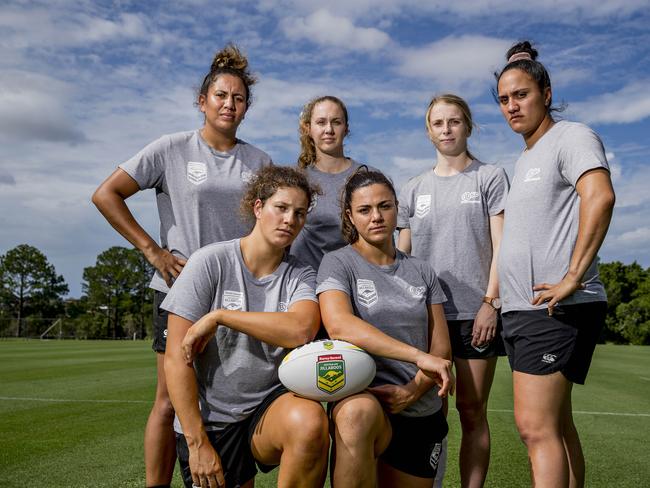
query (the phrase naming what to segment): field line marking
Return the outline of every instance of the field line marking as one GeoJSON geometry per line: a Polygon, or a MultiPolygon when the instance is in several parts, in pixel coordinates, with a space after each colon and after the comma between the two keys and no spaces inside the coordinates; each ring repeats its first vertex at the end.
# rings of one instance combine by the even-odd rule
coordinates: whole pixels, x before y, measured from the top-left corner
{"type": "MultiPolygon", "coordinates": [[[[650,413],[626,413],[608,412],[586,411],[574,410],[572,414],[596,415],[613,416],[619,416],[642,417],[650,417],[650,413]]],[[[488,412],[505,413],[514,413],[514,410],[506,409],[488,409],[488,412]]]]}
{"type": "Polygon", "coordinates": [[[0,396],[0,401],[25,401],[48,402],[60,402],[83,403],[107,403],[148,404],[152,403],[151,401],[139,400],[104,400],[98,399],[94,400],[88,399],[62,399],[46,398],[24,397],[8,397],[0,396]]]}

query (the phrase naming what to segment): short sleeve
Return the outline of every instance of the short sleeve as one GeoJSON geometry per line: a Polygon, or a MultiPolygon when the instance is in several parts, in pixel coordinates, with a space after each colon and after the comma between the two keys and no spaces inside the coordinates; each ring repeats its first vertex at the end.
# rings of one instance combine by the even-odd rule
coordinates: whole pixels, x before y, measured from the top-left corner
{"type": "Polygon", "coordinates": [[[506,173],[503,168],[494,168],[494,170],[490,176],[486,186],[486,201],[489,215],[494,216],[499,214],[504,211],[509,189],[509,181],[506,173]]]}
{"type": "Polygon", "coordinates": [[[219,262],[215,257],[202,252],[192,254],[161,305],[164,310],[194,322],[212,310],[217,287],[217,284],[213,277],[219,275],[219,262]]]}
{"type": "Polygon", "coordinates": [[[119,167],[132,177],[137,183],[141,190],[161,187],[164,178],[165,168],[165,155],[169,146],[169,139],[166,135],[148,145],[131,158],[119,165],[119,167]]]}
{"type": "Polygon", "coordinates": [[[446,302],[447,298],[432,267],[429,263],[422,261],[421,264],[423,277],[427,285],[427,304],[440,304],[446,302]]]}
{"type": "Polygon", "coordinates": [[[351,275],[345,265],[335,253],[329,253],[324,256],[318,271],[316,293],[319,294],[326,291],[335,290],[345,292],[348,296],[352,296],[351,279],[351,275]]]}
{"type": "Polygon", "coordinates": [[[585,125],[576,123],[569,128],[563,135],[562,139],[559,143],[559,169],[562,175],[571,185],[575,187],[580,177],[586,172],[593,169],[602,168],[609,170],[609,167],[602,142],[598,135],[591,129],[585,125]]]}
{"type": "Polygon", "coordinates": [[[311,266],[306,266],[301,268],[296,279],[296,283],[291,294],[288,298],[288,307],[290,307],[297,302],[303,300],[308,300],[318,302],[316,294],[316,273],[311,266]]]}
{"type": "Polygon", "coordinates": [[[411,207],[412,195],[413,192],[412,187],[408,182],[400,190],[398,198],[399,205],[398,205],[397,228],[400,229],[410,229],[410,219],[413,214],[411,207]]]}

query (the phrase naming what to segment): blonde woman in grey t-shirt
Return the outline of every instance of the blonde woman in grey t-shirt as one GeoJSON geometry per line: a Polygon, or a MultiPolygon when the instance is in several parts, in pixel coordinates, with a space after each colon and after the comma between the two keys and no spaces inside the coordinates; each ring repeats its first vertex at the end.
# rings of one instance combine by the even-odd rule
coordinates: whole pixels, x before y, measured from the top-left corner
{"type": "Polygon", "coordinates": [[[517,161],[506,206],[504,231],[498,267],[503,303],[503,335],[513,374],[514,414],[519,433],[527,448],[531,467],[532,484],[536,487],[582,487],[585,483],[585,463],[580,441],[572,416],[571,392],[574,383],[584,384],[606,314],[606,293],[598,275],[596,254],[606,234],[611,218],[615,198],[602,142],[592,130],[582,124],[554,120],[550,77],[545,67],[536,60],[538,53],[527,40],[511,47],[506,56],[507,64],[497,75],[497,97],[502,113],[513,131],[523,136],[526,147],[517,161]]]}
{"type": "Polygon", "coordinates": [[[248,229],[236,216],[244,182],[260,167],[271,164],[270,156],[236,137],[238,128],[251,102],[251,89],[256,80],[248,70],[248,61],[234,45],[228,45],[215,55],[211,68],[203,80],[197,96],[197,104],[204,117],[203,128],[163,136],[120,165],[100,186],[93,195],[92,201],[112,226],[133,245],[140,250],[156,270],[150,286],[154,291],[154,339],[152,348],[157,354],[157,383],[155,399],[146,427],[144,439],[146,486],[167,485],[171,483],[176,455],[173,425],[174,412],[168,396],[164,373],[164,358],[167,330],[167,314],[159,306],[191,254],[203,245],[244,236],[248,229]],[[155,189],[160,225],[160,245],[139,225],[125,202],[131,195],[146,189],[155,189]]]}
{"type": "Polygon", "coordinates": [[[407,255],[394,248],[393,238],[397,216],[397,199],[391,182],[381,173],[362,168],[347,181],[342,198],[342,217],[343,234],[349,245],[325,255],[318,272],[318,292],[324,325],[331,337],[356,344],[375,356],[378,370],[369,390],[343,399],[332,407],[333,434],[332,485],[339,488],[363,486],[430,488],[438,468],[443,439],[447,433],[447,423],[442,411],[441,397],[453,390],[448,332],[441,303],[446,300],[431,265],[421,260],[407,255]]]}
{"type": "Polygon", "coordinates": [[[490,434],[487,417],[487,405],[498,356],[504,354],[499,319],[499,288],[496,270],[496,258],[502,234],[503,214],[508,188],[508,179],[502,168],[482,163],[472,156],[467,147],[467,139],[471,135],[473,124],[470,110],[464,99],[452,94],[444,94],[432,98],[425,116],[427,132],[436,149],[437,158],[433,168],[407,182],[400,193],[398,225],[400,229],[398,248],[430,263],[435,271],[448,298],[444,305],[457,377],[457,399],[455,403],[461,420],[462,434],[459,459],[461,486],[476,488],[483,486],[488,471],[490,452],[490,434]]]}

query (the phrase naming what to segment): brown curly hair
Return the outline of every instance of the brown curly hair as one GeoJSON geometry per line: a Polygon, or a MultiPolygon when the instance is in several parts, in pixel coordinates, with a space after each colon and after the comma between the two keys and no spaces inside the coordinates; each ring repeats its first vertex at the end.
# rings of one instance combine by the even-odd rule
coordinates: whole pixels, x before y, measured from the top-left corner
{"type": "Polygon", "coordinates": [[[245,220],[253,223],[255,220],[253,209],[257,200],[265,203],[267,199],[274,195],[279,188],[296,188],[304,191],[311,208],[311,204],[315,196],[322,193],[319,186],[309,181],[305,173],[293,167],[270,165],[262,168],[256,172],[248,183],[241,201],[240,207],[240,211],[245,220]]]}
{"type": "Polygon", "coordinates": [[[314,142],[312,138],[309,134],[312,113],[315,106],[321,102],[328,101],[335,103],[340,107],[344,114],[346,130],[346,137],[349,133],[349,125],[348,112],[346,107],[342,100],[334,96],[327,95],[312,99],[304,105],[299,117],[299,132],[301,148],[301,152],[298,158],[298,166],[301,168],[306,168],[316,162],[316,150],[314,142]]]}
{"type": "Polygon", "coordinates": [[[359,235],[357,230],[349,218],[347,211],[351,209],[351,201],[353,194],[357,189],[377,184],[385,185],[392,193],[395,199],[396,207],[398,203],[396,192],[393,184],[387,176],[378,171],[369,170],[367,166],[362,165],[348,178],[340,196],[341,218],[341,231],[343,239],[350,245],[358,241],[359,235]]]}
{"type": "Polygon", "coordinates": [[[252,99],[251,87],[257,82],[257,78],[248,70],[248,60],[234,43],[228,43],[225,47],[215,54],[210,70],[205,76],[197,94],[197,100],[202,96],[206,96],[210,85],[217,80],[218,76],[222,74],[229,74],[238,77],[244,85],[246,90],[246,99],[247,109],[251,105],[252,99]]]}

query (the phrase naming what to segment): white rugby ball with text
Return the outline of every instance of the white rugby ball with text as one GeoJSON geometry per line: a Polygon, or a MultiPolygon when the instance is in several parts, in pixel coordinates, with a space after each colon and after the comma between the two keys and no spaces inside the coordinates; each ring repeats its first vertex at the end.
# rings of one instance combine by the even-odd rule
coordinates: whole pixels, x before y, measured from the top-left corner
{"type": "Polygon", "coordinates": [[[300,396],[322,402],[336,401],[364,390],[374,378],[376,369],[374,359],[362,349],[348,342],[339,340],[318,340],[295,349],[285,356],[278,370],[280,380],[285,387],[300,396]]]}

